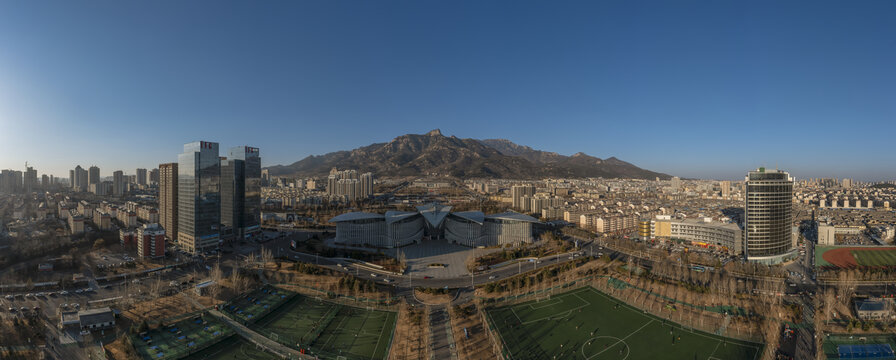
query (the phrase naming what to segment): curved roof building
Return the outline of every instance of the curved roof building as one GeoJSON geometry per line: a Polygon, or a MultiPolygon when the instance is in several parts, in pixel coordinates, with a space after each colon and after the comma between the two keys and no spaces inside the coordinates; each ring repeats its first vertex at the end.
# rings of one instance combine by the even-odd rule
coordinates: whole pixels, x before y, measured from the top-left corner
{"type": "Polygon", "coordinates": [[[526,244],[534,241],[532,224],[539,223],[537,219],[523,214],[512,212],[490,215],[486,215],[480,211],[450,212],[451,207],[434,204],[417,207],[417,212],[388,211],[385,215],[361,212],[346,213],[335,217],[329,221],[336,224],[336,242],[354,245],[367,245],[390,248],[403,246],[421,241],[425,237],[429,239],[443,239],[449,242],[471,247],[526,244]]]}

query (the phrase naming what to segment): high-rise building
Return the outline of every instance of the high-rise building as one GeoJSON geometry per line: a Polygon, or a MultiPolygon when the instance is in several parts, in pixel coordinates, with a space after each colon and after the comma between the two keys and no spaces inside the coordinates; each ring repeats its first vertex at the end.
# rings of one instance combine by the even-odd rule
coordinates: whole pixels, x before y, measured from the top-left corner
{"type": "Polygon", "coordinates": [[[513,185],[511,189],[512,207],[524,211],[528,211],[529,204],[523,199],[528,196],[530,197],[535,195],[536,189],[533,185],[513,185]]]}
{"type": "Polygon", "coordinates": [[[75,170],[70,170],[69,173],[69,187],[73,189],[75,188],[75,183],[76,179],[75,170]]]}
{"type": "Polygon", "coordinates": [[[159,216],[162,227],[166,230],[166,235],[172,243],[177,243],[178,236],[178,163],[159,164],[159,216]]]}
{"type": "MultiPolygon", "coordinates": [[[[229,155],[231,159],[242,163],[242,181],[234,181],[235,191],[232,197],[239,200],[239,211],[236,215],[233,227],[234,235],[243,238],[250,234],[256,233],[260,231],[261,185],[262,181],[260,153],[258,148],[245,146],[239,146],[230,149],[229,155]]],[[[224,187],[222,177],[222,192],[224,187]]],[[[222,212],[222,224],[224,215],[222,212]]],[[[222,199],[226,195],[222,194],[222,199]]]]}
{"type": "Polygon", "coordinates": [[[748,261],[770,264],[776,264],[784,261],[793,254],[792,227],[792,200],[793,180],[788,173],[782,171],[760,168],[755,171],[749,172],[745,179],[746,187],[744,227],[745,254],[748,261]]]}
{"type": "Polygon", "coordinates": [[[97,184],[101,182],[100,177],[100,169],[96,166],[91,166],[88,170],[88,186],[89,188],[89,184],[97,184]]]}
{"type": "Polygon", "coordinates": [[[333,167],[327,179],[327,194],[337,196],[350,201],[366,198],[373,195],[373,189],[374,177],[372,173],[366,173],[359,175],[357,170],[339,170],[333,167]]]}
{"type": "Polygon", "coordinates": [[[81,191],[87,191],[88,187],[88,182],[89,178],[88,175],[88,171],[83,169],[79,164],[74,170],[74,189],[81,191]]]}
{"type": "Polygon", "coordinates": [[[231,238],[235,237],[239,238],[241,216],[244,210],[245,167],[245,161],[238,159],[221,159],[221,176],[220,180],[221,184],[221,214],[222,238],[231,238]]]}
{"type": "Polygon", "coordinates": [[[123,171],[120,170],[113,172],[113,195],[117,196],[121,196],[126,192],[126,188],[127,184],[124,176],[123,171]]]}
{"type": "Polygon", "coordinates": [[[137,168],[136,171],[136,177],[135,181],[137,185],[147,185],[147,170],[143,168],[137,168]]]}
{"type": "Polygon", "coordinates": [[[374,187],[374,178],[372,173],[368,172],[360,175],[360,184],[361,188],[360,193],[363,197],[371,197],[374,193],[373,189],[374,187]]]}
{"type": "Polygon", "coordinates": [[[679,177],[677,176],[675,176],[671,178],[671,184],[670,184],[673,191],[679,191],[681,188],[681,181],[679,177]]]}
{"type": "Polygon", "coordinates": [[[217,142],[197,141],[184,145],[184,152],[178,155],[178,244],[185,251],[194,254],[217,247],[220,239],[220,162],[217,142]]]}
{"type": "Polygon", "coordinates": [[[156,186],[159,182],[159,168],[155,168],[150,170],[149,175],[149,183],[152,184],[156,184],[156,186]]]}
{"type": "Polygon", "coordinates": [[[729,181],[720,181],[720,194],[723,198],[727,198],[730,194],[731,186],[731,182],[729,181]]]}
{"type": "Polygon", "coordinates": [[[23,188],[25,193],[29,194],[36,190],[38,182],[37,181],[37,171],[31,167],[27,167],[23,179],[23,188]]]}

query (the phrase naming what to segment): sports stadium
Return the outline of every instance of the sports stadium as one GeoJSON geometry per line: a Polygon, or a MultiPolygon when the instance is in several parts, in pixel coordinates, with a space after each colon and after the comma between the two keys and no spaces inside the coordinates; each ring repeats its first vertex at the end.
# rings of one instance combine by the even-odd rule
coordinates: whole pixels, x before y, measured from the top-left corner
{"type": "Polygon", "coordinates": [[[528,244],[534,242],[533,225],[539,221],[530,216],[514,212],[487,215],[479,211],[451,212],[452,207],[434,204],[417,207],[414,212],[389,211],[384,214],[361,212],[351,212],[334,217],[329,221],[336,224],[336,242],[352,245],[366,245],[385,248],[395,248],[419,242],[424,239],[444,241],[470,247],[480,247],[528,244]]]}

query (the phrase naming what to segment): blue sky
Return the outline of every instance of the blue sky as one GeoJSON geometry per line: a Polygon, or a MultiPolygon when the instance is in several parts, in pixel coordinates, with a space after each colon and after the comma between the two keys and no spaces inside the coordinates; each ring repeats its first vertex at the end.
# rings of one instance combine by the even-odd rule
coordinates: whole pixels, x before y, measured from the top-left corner
{"type": "Polygon", "coordinates": [[[42,172],[65,176],[76,164],[101,166],[103,175],[175,161],[184,143],[196,140],[218,141],[224,149],[239,145],[260,146],[264,165],[291,163],[306,156],[388,141],[395,136],[440,128],[445,135],[480,138],[504,138],[535,148],[569,154],[581,151],[602,158],[614,156],[651,170],[687,177],[742,179],[747,170],[760,166],[784,168],[797,177],[848,177],[871,180],[896,179],[893,137],[896,124],[896,1],[791,1],[404,1],[275,1],[253,2],[203,1],[38,1],[0,2],[0,168],[22,168],[26,160],[42,172]]]}

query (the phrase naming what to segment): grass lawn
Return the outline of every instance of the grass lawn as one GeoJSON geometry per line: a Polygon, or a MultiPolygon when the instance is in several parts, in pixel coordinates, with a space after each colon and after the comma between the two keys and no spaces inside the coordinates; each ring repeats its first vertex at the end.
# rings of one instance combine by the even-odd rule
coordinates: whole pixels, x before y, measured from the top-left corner
{"type": "Polygon", "coordinates": [[[236,335],[223,341],[204,350],[184,358],[186,360],[272,360],[279,359],[279,357],[259,349],[253,344],[243,339],[236,335]]]}
{"type": "Polygon", "coordinates": [[[818,245],[820,246],[815,246],[815,267],[832,266],[834,265],[828,262],[823,259],[823,253],[829,250],[835,249],[835,246],[824,246],[818,245]]]}
{"type": "Polygon", "coordinates": [[[859,265],[864,266],[896,266],[896,249],[892,249],[888,250],[850,250],[859,265]]]}
{"type": "Polygon", "coordinates": [[[297,295],[291,300],[255,323],[252,327],[261,334],[290,347],[308,349],[312,355],[322,355],[326,358],[343,356],[347,359],[385,359],[398,314],[393,312],[364,309],[332,303],[301,295],[297,295]]]}
{"type": "Polygon", "coordinates": [[[751,360],[760,358],[762,345],[733,339],[684,328],[674,323],[640,311],[610,297],[591,287],[586,287],[557,295],[539,302],[532,301],[516,305],[488,310],[488,316],[504,342],[513,359],[579,359],[594,360],[613,359],[622,360],[677,359],[725,360],[751,360]]]}

